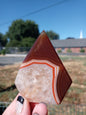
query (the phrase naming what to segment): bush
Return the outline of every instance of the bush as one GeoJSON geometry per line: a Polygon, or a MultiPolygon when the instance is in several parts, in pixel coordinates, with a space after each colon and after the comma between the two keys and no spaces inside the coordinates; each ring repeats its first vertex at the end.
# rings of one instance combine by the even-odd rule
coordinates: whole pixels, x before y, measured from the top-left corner
{"type": "Polygon", "coordinates": [[[6,50],[4,49],[3,48],[0,52],[0,54],[5,55],[6,54],[6,50]]]}
{"type": "Polygon", "coordinates": [[[62,51],[63,50],[58,50],[58,53],[61,53],[62,51]]]}
{"type": "Polygon", "coordinates": [[[81,48],[80,51],[81,53],[85,53],[85,49],[81,48]]]}
{"type": "Polygon", "coordinates": [[[67,52],[70,53],[72,52],[70,48],[68,48],[67,52]]]}

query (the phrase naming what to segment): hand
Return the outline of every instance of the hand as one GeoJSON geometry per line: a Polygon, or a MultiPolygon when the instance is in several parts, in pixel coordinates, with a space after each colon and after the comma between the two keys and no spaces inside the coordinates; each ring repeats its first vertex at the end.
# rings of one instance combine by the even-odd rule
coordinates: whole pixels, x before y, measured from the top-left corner
{"type": "Polygon", "coordinates": [[[42,103],[36,104],[28,102],[26,99],[24,99],[19,93],[14,100],[8,107],[4,112],[2,115],[47,115],[48,112],[47,107],[44,103],[42,103]]]}

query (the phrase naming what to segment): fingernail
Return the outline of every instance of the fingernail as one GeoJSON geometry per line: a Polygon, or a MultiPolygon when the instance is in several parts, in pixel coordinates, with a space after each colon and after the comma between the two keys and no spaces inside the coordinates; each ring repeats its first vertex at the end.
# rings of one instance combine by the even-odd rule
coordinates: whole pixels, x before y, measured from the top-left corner
{"type": "Polygon", "coordinates": [[[33,115],[40,115],[38,113],[34,113],[33,115]]]}
{"type": "Polygon", "coordinates": [[[17,113],[21,113],[23,107],[24,99],[22,96],[18,96],[17,101],[16,111],[17,113]]]}

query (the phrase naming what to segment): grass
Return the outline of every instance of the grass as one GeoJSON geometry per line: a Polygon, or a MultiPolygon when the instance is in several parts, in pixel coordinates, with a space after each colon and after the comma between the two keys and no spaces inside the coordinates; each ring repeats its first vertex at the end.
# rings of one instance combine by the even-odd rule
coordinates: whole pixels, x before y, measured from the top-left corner
{"type": "Polygon", "coordinates": [[[83,80],[83,82],[79,81],[81,80],[76,79],[75,78],[74,83],[81,85],[85,85],[86,87],[86,81],[83,80]]]}
{"type": "Polygon", "coordinates": [[[0,100],[4,102],[4,101],[8,100],[8,102],[10,102],[15,98],[18,93],[17,89],[12,90],[3,92],[0,93],[0,100]]]}
{"type": "Polygon", "coordinates": [[[74,92],[78,94],[82,93],[86,91],[86,89],[83,89],[75,87],[71,87],[68,91],[69,93],[73,93],[74,92]]]}
{"type": "MultiPolygon", "coordinates": [[[[70,76],[72,80],[75,85],[71,85],[71,86],[66,94],[64,100],[63,98],[62,104],[58,106],[58,105],[56,106],[48,105],[49,114],[47,115],[64,115],[62,114],[67,115],[71,114],[75,115],[73,114],[81,115],[81,114],[85,115],[86,113],[86,105],[83,110],[83,106],[81,106],[76,108],[74,104],[82,104],[86,103],[86,87],[83,87],[82,89],[81,85],[86,86],[86,56],[60,56],[61,59],[70,76]],[[71,104],[71,106],[66,106],[66,104],[71,104]]],[[[21,64],[17,65],[19,64],[15,65],[11,65],[5,66],[0,67],[0,88],[1,88],[0,91],[1,91],[1,89],[5,89],[14,84],[15,78],[19,69],[20,65],[21,64]]],[[[18,92],[17,89],[10,88],[9,90],[4,90],[6,91],[0,92],[0,101],[5,101],[3,102],[7,101],[11,102],[14,99],[18,92]]]]}
{"type": "MultiPolygon", "coordinates": [[[[73,84],[75,84],[75,86],[72,85],[68,91],[62,103],[73,103],[77,104],[85,102],[84,99],[86,97],[84,97],[86,89],[86,87],[83,87],[82,89],[81,85],[82,85],[86,86],[86,66],[85,68],[86,64],[86,56],[60,56],[61,59],[71,78],[72,78],[73,84]]],[[[3,89],[5,89],[14,84],[15,79],[20,66],[20,64],[18,65],[17,63],[16,65],[12,65],[4,66],[0,67],[0,90],[3,89]]],[[[12,89],[8,91],[0,92],[0,101],[9,101],[13,100],[16,95],[19,92],[15,89],[12,89]]],[[[54,111],[53,109],[52,111],[54,111]]]]}
{"type": "Polygon", "coordinates": [[[76,61],[82,60],[82,59],[86,61],[86,56],[69,56],[71,55],[67,56],[60,56],[62,55],[59,56],[62,61],[67,61],[74,60],[72,61],[76,60],[74,61],[78,60],[76,61]]]}
{"type": "Polygon", "coordinates": [[[71,105],[62,104],[64,105],[61,105],[57,106],[59,105],[55,106],[49,106],[49,110],[48,108],[49,112],[49,114],[47,115],[83,115],[81,114],[85,115],[86,113],[86,109],[85,111],[86,107],[86,106],[82,105],[84,106],[76,105],[73,104],[71,105]]]}
{"type": "Polygon", "coordinates": [[[86,66],[86,62],[85,61],[83,65],[86,66]]]}

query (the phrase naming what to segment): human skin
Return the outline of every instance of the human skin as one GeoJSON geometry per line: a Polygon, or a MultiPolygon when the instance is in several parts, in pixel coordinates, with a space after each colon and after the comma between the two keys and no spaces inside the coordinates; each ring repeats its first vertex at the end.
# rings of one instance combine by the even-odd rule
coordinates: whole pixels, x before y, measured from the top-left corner
{"type": "Polygon", "coordinates": [[[25,98],[24,101],[22,108],[22,111],[19,113],[17,113],[17,110],[18,108],[16,104],[17,104],[17,99],[20,95],[21,97],[21,94],[18,94],[11,104],[9,105],[2,115],[47,115],[48,112],[46,104],[42,103],[36,104],[35,107],[34,106],[32,113],[31,110],[31,104],[32,103],[28,102],[25,98]]]}

